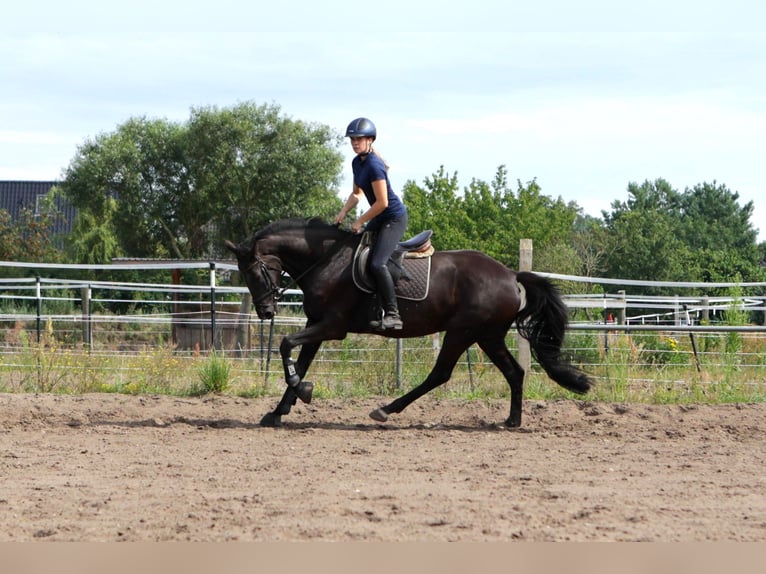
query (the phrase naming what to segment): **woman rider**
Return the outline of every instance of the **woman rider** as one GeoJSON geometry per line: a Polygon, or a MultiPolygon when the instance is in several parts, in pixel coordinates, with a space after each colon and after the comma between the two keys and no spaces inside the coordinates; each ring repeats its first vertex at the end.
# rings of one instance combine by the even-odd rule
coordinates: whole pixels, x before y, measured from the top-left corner
{"type": "Polygon", "coordinates": [[[408,214],[405,206],[393,191],[387,172],[388,166],[373,148],[373,143],[376,139],[376,128],[372,121],[361,116],[348,125],[345,136],[350,138],[352,149],[356,155],[352,161],[353,181],[352,192],[334,221],[338,225],[350,210],[357,205],[363,194],[371,207],[354,221],[351,227],[352,232],[359,234],[366,223],[366,230],[375,232],[368,262],[370,272],[376,282],[377,292],[382,302],[384,313],[382,321],[372,321],[370,325],[376,329],[402,329],[403,324],[399,314],[393,281],[387,266],[387,262],[404,234],[408,221],[408,214]]]}

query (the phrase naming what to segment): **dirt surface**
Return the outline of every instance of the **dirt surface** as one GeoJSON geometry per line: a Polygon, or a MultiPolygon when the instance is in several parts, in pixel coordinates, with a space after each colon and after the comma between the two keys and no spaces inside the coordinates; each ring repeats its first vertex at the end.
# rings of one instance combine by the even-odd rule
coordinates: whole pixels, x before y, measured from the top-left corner
{"type": "Polygon", "coordinates": [[[259,427],[259,418],[276,404],[274,399],[142,397],[106,394],[78,396],[0,394],[0,541],[224,541],[228,540],[289,541],[709,541],[766,541],[766,404],[711,406],[618,405],[569,401],[525,401],[523,429],[511,431],[497,425],[507,417],[508,403],[424,398],[382,425],[366,415],[383,400],[314,400],[311,405],[298,405],[278,429],[259,427]]]}

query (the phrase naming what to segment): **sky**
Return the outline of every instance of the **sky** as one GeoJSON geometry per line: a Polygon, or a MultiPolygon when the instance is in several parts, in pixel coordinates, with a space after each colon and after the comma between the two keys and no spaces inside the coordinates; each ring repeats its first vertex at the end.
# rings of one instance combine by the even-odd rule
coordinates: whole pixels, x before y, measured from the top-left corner
{"type": "MultiPolygon", "coordinates": [[[[391,166],[390,177],[396,192],[410,179],[420,184],[443,167],[464,188],[474,179],[490,182],[501,165],[506,167],[511,183],[536,180],[545,195],[576,203],[587,213],[598,217],[616,201],[628,201],[627,185],[663,178],[680,193],[698,184],[716,182],[739,194],[741,204],[754,202],[753,226],[766,241],[766,52],[766,4],[757,0],[647,0],[643,2],[538,0],[475,0],[452,6],[442,1],[324,2],[137,0],[127,3],[75,0],[12,3],[3,9],[0,43],[0,180],[59,180],[82,144],[100,134],[109,133],[134,116],[185,122],[192,108],[212,106],[223,108],[246,102],[278,105],[284,117],[331,126],[341,134],[352,119],[365,115],[378,125],[377,147],[391,166]]],[[[351,149],[347,146],[341,197],[349,194],[351,149]]]]}

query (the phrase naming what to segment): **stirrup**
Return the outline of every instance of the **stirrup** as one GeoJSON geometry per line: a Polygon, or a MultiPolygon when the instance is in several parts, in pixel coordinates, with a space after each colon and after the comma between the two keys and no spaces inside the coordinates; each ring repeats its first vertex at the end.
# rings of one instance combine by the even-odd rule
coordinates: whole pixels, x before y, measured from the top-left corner
{"type": "Polygon", "coordinates": [[[403,327],[403,323],[399,315],[395,314],[390,315],[386,314],[381,322],[381,326],[383,330],[393,329],[396,330],[401,330],[403,327]]]}
{"type": "Polygon", "coordinates": [[[369,322],[369,327],[374,330],[379,331],[383,331],[391,329],[396,330],[401,330],[403,327],[403,322],[399,316],[387,316],[380,320],[373,320],[369,322]]]}

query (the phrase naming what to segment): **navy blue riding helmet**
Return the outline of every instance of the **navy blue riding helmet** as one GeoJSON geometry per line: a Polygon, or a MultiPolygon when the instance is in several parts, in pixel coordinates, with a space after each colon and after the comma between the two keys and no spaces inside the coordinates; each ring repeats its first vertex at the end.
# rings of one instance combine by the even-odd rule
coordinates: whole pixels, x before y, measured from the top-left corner
{"type": "Polygon", "coordinates": [[[372,137],[374,142],[376,138],[376,127],[372,121],[363,117],[355,119],[348,125],[346,132],[346,137],[372,137]]]}

